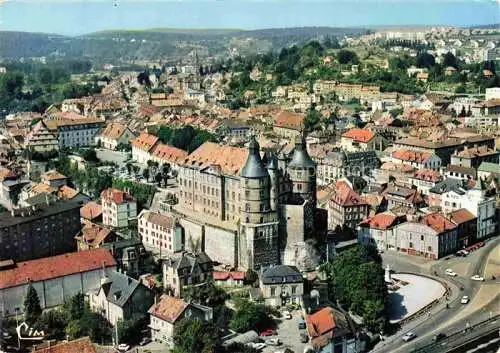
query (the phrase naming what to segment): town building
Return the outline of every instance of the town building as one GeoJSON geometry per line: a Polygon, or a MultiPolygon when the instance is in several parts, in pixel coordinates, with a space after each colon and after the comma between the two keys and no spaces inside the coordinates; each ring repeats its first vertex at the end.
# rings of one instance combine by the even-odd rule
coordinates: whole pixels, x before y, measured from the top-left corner
{"type": "Polygon", "coordinates": [[[59,148],[59,144],[57,131],[48,128],[42,119],[32,127],[31,130],[25,139],[24,146],[27,149],[34,152],[42,153],[60,149],[59,148]]]}
{"type": "Polygon", "coordinates": [[[213,283],[218,286],[229,287],[238,287],[244,285],[245,277],[245,272],[239,271],[214,271],[212,275],[213,275],[213,283]]]}
{"type": "Polygon", "coordinates": [[[341,148],[346,151],[351,152],[363,151],[372,150],[377,150],[381,151],[385,148],[385,143],[383,137],[372,131],[365,129],[354,128],[344,133],[341,138],[341,148]]]}
{"type": "Polygon", "coordinates": [[[168,164],[172,170],[177,170],[180,163],[187,157],[188,153],[185,151],[172,146],[160,143],[157,143],[150,151],[150,156],[148,160],[151,160],[156,162],[160,165],[168,164]]]}
{"type": "Polygon", "coordinates": [[[417,209],[425,205],[425,201],[421,193],[417,189],[404,187],[399,185],[390,185],[381,193],[387,201],[387,209],[390,210],[395,207],[400,206],[408,207],[417,209]]]}
{"type": "Polygon", "coordinates": [[[477,232],[477,218],[468,210],[464,208],[453,211],[446,216],[457,226],[457,232],[459,243],[459,247],[465,248],[472,244],[476,240],[477,232]]]}
{"type": "Polygon", "coordinates": [[[335,186],[333,193],[331,194],[328,209],[328,229],[335,229],[337,226],[342,227],[346,226],[352,229],[356,229],[359,223],[367,218],[370,206],[358,195],[346,181],[338,181],[335,186]]]}
{"type": "Polygon", "coordinates": [[[485,91],[485,100],[487,101],[495,99],[500,99],[500,87],[493,87],[489,88],[486,88],[485,91]]]}
{"type": "Polygon", "coordinates": [[[103,219],[103,225],[119,228],[128,227],[130,220],[137,218],[137,202],[131,195],[124,191],[112,188],[109,188],[102,191],[101,196],[101,203],[103,219]]]}
{"type": "Polygon", "coordinates": [[[131,140],[135,139],[135,135],[128,126],[120,123],[113,122],[108,124],[104,130],[96,137],[97,144],[106,149],[112,150],[116,150],[119,145],[125,146],[130,145],[131,140]]]}
{"type": "Polygon", "coordinates": [[[116,326],[118,322],[137,318],[143,316],[145,317],[154,300],[154,296],[151,290],[144,286],[137,280],[123,273],[112,271],[106,271],[101,278],[100,283],[100,287],[88,293],[88,300],[91,310],[102,315],[112,326],[116,326]]]}
{"type": "Polygon", "coordinates": [[[180,225],[178,220],[170,214],[166,215],[147,210],[142,210],[138,217],[138,227],[139,235],[146,249],[160,254],[160,257],[172,254],[183,250],[184,242],[184,230],[180,225]]]}
{"type": "Polygon", "coordinates": [[[305,118],[303,114],[296,113],[288,111],[280,111],[276,116],[274,120],[273,126],[273,130],[275,134],[281,137],[286,138],[292,140],[299,136],[304,128],[304,118],[305,118]]]}
{"type": "Polygon", "coordinates": [[[471,111],[473,116],[480,116],[499,115],[500,113],[500,99],[492,99],[494,100],[484,101],[473,106],[472,105],[471,111]]]}
{"type": "Polygon", "coordinates": [[[496,149],[492,149],[487,146],[480,146],[471,148],[465,147],[462,151],[458,151],[451,156],[451,164],[457,166],[477,169],[483,162],[493,163],[498,165],[500,152],[496,151],[496,149]]]}
{"type": "Polygon", "coordinates": [[[295,266],[277,265],[264,269],[259,275],[259,287],[266,305],[278,307],[284,307],[288,304],[296,304],[300,305],[302,302],[302,297],[304,293],[304,280],[302,275],[295,266]]]}
{"type": "Polygon", "coordinates": [[[98,222],[102,222],[102,206],[99,204],[95,202],[91,201],[82,206],[80,210],[80,218],[82,225],[91,224],[98,222]]]}
{"type": "Polygon", "coordinates": [[[147,161],[151,159],[151,151],[156,144],[157,144],[159,140],[156,136],[145,133],[141,133],[139,137],[132,141],[132,159],[137,162],[146,165],[147,161]]]}
{"type": "Polygon", "coordinates": [[[174,347],[173,339],[181,321],[186,318],[193,319],[199,319],[203,321],[211,322],[213,318],[213,310],[209,307],[193,303],[187,303],[181,299],[165,295],[162,295],[159,301],[149,309],[150,319],[151,337],[154,342],[165,344],[170,348],[174,347]]]}
{"type": "Polygon", "coordinates": [[[41,175],[41,179],[42,183],[49,185],[49,186],[54,188],[58,188],[64,185],[66,185],[67,178],[56,170],[51,170],[46,172],[41,175]]]}
{"type": "Polygon", "coordinates": [[[380,161],[375,151],[346,152],[343,150],[339,149],[333,151],[327,152],[324,158],[320,161],[318,161],[317,169],[318,173],[317,180],[318,185],[329,185],[336,182],[338,179],[353,176],[363,176],[370,175],[372,171],[380,167],[380,161]]]}
{"type": "Polygon", "coordinates": [[[439,170],[441,167],[441,159],[437,155],[426,152],[415,151],[407,150],[395,150],[391,155],[391,162],[397,164],[404,164],[409,165],[417,169],[426,169],[439,170]]]}
{"type": "Polygon", "coordinates": [[[498,164],[491,163],[487,162],[482,162],[484,163],[481,163],[477,171],[477,175],[478,179],[485,179],[491,177],[489,176],[493,176],[494,179],[500,180],[500,165],[498,164]]]}
{"type": "Polygon", "coordinates": [[[409,184],[416,187],[417,191],[424,195],[428,195],[430,189],[434,187],[436,184],[442,180],[442,175],[438,171],[429,169],[422,169],[415,171],[413,175],[409,177],[409,184]]]}
{"type": "Polygon", "coordinates": [[[213,261],[203,252],[195,254],[183,252],[179,254],[175,254],[163,262],[163,283],[165,291],[170,291],[175,297],[181,297],[182,295],[183,288],[187,286],[193,286],[202,284],[212,279],[213,261]]]}
{"type": "Polygon", "coordinates": [[[79,211],[81,206],[80,201],[68,200],[70,201],[45,202],[29,207],[13,209],[9,212],[0,213],[0,260],[26,261],[44,257],[57,255],[76,250],[74,238],[81,228],[79,211]]]}
{"type": "Polygon", "coordinates": [[[442,172],[445,178],[450,178],[462,180],[476,180],[477,178],[477,173],[475,169],[470,167],[461,166],[452,164],[442,170],[442,172]]]}
{"type": "Polygon", "coordinates": [[[84,225],[82,229],[75,237],[77,243],[77,247],[78,251],[100,248],[103,244],[107,243],[111,243],[117,240],[118,238],[117,234],[111,230],[105,227],[95,224],[90,223],[84,225]]]}
{"type": "Polygon", "coordinates": [[[81,119],[66,119],[44,120],[44,123],[46,127],[57,135],[59,149],[68,148],[95,146],[95,138],[100,132],[104,124],[104,120],[93,118],[83,118],[81,119]]]}
{"type": "Polygon", "coordinates": [[[84,337],[75,340],[67,341],[53,345],[51,345],[40,347],[34,346],[32,352],[33,353],[97,353],[97,351],[89,337],[84,337]]]}
{"type": "Polygon", "coordinates": [[[397,215],[391,212],[386,212],[382,213],[379,213],[365,220],[359,224],[358,231],[358,241],[360,244],[375,245],[377,249],[383,251],[389,249],[395,250],[398,246],[395,235],[394,230],[396,226],[406,221],[406,217],[397,215]]]}
{"type": "Polygon", "coordinates": [[[31,284],[37,292],[42,309],[59,306],[73,296],[79,293],[87,293],[100,287],[103,271],[116,271],[116,262],[110,252],[104,249],[68,253],[61,255],[45,257],[40,259],[16,263],[12,261],[2,262],[0,269],[0,296],[2,300],[2,307],[8,317],[16,314],[16,310],[20,310],[20,315],[24,307],[23,303],[29,285],[31,284]]]}

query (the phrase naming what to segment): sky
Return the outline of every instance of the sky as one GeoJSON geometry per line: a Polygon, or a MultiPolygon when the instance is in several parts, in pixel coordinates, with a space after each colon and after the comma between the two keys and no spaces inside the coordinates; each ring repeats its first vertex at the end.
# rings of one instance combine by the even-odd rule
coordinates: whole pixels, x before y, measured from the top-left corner
{"type": "Polygon", "coordinates": [[[468,26],[500,23],[500,0],[0,0],[0,30],[9,30],[52,33],[68,35],[79,35],[104,30],[117,29],[178,28],[225,28],[252,29],[312,26],[350,27],[432,25],[455,26],[468,26]]]}

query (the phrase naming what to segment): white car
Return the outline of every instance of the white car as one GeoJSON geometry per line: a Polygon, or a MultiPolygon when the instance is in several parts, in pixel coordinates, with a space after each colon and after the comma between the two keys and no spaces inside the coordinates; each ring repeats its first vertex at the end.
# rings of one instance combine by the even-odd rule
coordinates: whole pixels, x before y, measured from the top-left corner
{"type": "Polygon", "coordinates": [[[126,351],[130,350],[130,346],[126,344],[122,344],[124,343],[117,345],[117,349],[121,352],[128,352],[126,351]]]}
{"type": "Polygon", "coordinates": [[[461,299],[461,304],[467,304],[469,301],[470,300],[468,296],[463,296],[461,299]]]}
{"type": "Polygon", "coordinates": [[[452,269],[446,269],[445,271],[446,275],[453,277],[457,276],[457,272],[456,274],[452,269]]]}
{"type": "Polygon", "coordinates": [[[292,316],[290,312],[288,311],[283,311],[283,313],[282,314],[284,318],[288,320],[293,318],[292,317],[292,316]]]}
{"type": "Polygon", "coordinates": [[[248,344],[249,347],[255,350],[259,350],[259,351],[264,349],[266,346],[266,344],[264,343],[257,343],[253,342],[248,344]]]}
{"type": "Polygon", "coordinates": [[[413,332],[409,332],[405,334],[402,339],[404,340],[402,341],[408,342],[414,339],[415,337],[416,339],[416,334],[413,333],[413,332]]]}
{"type": "Polygon", "coordinates": [[[478,275],[475,275],[471,277],[471,280],[478,281],[484,281],[484,278],[478,275]]]}

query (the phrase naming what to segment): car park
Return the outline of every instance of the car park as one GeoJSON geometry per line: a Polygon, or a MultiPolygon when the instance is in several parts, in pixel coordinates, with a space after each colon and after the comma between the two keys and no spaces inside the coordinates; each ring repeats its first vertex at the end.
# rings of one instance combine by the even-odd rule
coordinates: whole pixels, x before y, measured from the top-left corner
{"type": "Polygon", "coordinates": [[[476,281],[484,281],[484,278],[478,275],[473,275],[471,278],[471,280],[476,281]]]}
{"type": "Polygon", "coordinates": [[[414,339],[415,337],[416,339],[416,334],[415,334],[412,332],[408,332],[402,337],[403,341],[408,342],[414,339]]]}
{"type": "Polygon", "coordinates": [[[464,295],[461,299],[461,304],[467,304],[469,301],[470,300],[468,296],[464,295]]]}

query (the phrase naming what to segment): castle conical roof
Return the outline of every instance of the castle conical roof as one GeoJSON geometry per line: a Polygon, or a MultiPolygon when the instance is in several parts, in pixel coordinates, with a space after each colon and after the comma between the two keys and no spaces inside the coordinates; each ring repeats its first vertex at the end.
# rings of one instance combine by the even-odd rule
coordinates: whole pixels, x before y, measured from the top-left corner
{"type": "Polygon", "coordinates": [[[268,177],[269,175],[260,155],[260,146],[253,136],[248,147],[249,151],[247,160],[245,166],[241,169],[240,176],[247,178],[261,178],[268,177]]]}
{"type": "Polygon", "coordinates": [[[296,137],[295,146],[291,161],[288,165],[289,168],[312,168],[316,167],[316,163],[312,160],[307,151],[305,140],[303,136],[301,135],[296,137]]]}

